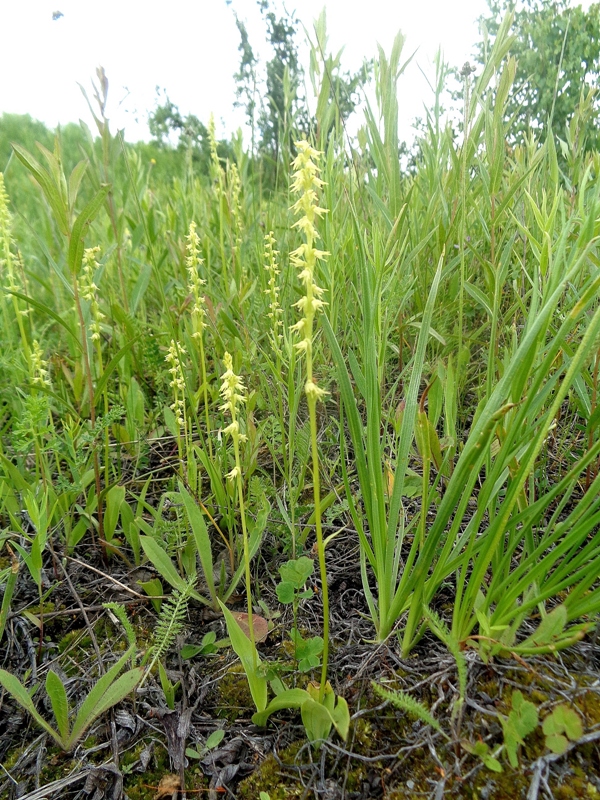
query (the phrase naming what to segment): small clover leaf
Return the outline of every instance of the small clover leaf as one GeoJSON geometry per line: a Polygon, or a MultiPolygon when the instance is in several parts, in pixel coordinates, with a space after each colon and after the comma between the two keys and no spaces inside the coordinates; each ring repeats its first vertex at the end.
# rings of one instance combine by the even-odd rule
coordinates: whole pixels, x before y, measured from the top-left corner
{"type": "Polygon", "coordinates": [[[302,556],[297,559],[288,561],[287,563],[280,566],[279,571],[282,581],[292,584],[296,590],[301,589],[312,574],[314,570],[314,561],[306,556],[302,556]]]}
{"type": "Polygon", "coordinates": [[[546,746],[553,752],[557,754],[562,754],[566,752],[569,745],[569,741],[575,741],[583,736],[583,728],[580,718],[575,710],[564,704],[560,704],[543,721],[542,729],[546,737],[546,746]]]}
{"type": "Polygon", "coordinates": [[[295,655],[298,662],[298,667],[300,671],[307,671],[320,665],[320,656],[323,650],[324,642],[323,638],[319,636],[312,637],[308,639],[303,639],[296,629],[292,629],[290,633],[295,646],[295,655]]]}
{"type": "Polygon", "coordinates": [[[291,582],[283,581],[277,585],[276,590],[277,596],[280,603],[287,605],[293,603],[294,599],[294,586],[291,582]]]}

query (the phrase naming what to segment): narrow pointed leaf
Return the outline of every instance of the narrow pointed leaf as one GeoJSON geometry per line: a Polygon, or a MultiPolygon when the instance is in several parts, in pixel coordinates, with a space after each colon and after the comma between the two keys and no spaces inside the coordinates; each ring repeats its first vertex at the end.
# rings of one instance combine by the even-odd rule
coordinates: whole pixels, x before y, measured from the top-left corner
{"type": "Polygon", "coordinates": [[[68,701],[65,688],[59,676],[51,669],[47,675],[45,685],[47,693],[50,699],[53,711],[61,737],[66,741],[69,735],[68,712],[68,701]]]}
{"type": "Polygon", "coordinates": [[[73,730],[69,738],[67,750],[72,749],[81,737],[94,721],[107,710],[121,701],[130,694],[143,677],[144,671],[143,667],[137,667],[124,674],[114,682],[112,676],[110,682],[104,681],[108,674],[101,679],[103,682],[101,688],[96,684],[81,708],[74,723],[73,730]]]}
{"type": "Polygon", "coordinates": [[[46,721],[38,712],[28,692],[21,682],[7,671],[0,669],[0,683],[9,694],[33,717],[37,724],[45,730],[61,747],[63,744],[60,735],[46,721]]]}
{"type": "Polygon", "coordinates": [[[219,600],[226,622],[227,628],[233,649],[240,659],[248,680],[249,687],[256,707],[259,712],[263,711],[267,705],[268,685],[266,678],[258,672],[261,663],[258,653],[250,640],[244,633],[227,607],[219,600]]]}

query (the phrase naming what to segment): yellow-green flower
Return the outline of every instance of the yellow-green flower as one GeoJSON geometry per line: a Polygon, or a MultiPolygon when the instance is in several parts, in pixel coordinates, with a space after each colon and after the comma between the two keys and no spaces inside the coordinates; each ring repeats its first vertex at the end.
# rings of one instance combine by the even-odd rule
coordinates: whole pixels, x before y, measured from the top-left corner
{"type": "Polygon", "coordinates": [[[90,324],[91,338],[94,342],[99,341],[101,337],[101,323],[105,316],[100,310],[100,308],[97,297],[98,288],[94,281],[94,275],[98,268],[97,256],[100,251],[100,246],[85,249],[83,257],[83,267],[81,276],[78,281],[79,285],[79,290],[82,298],[90,303],[90,316],[91,320],[90,324]]]}
{"type": "Polygon", "coordinates": [[[37,340],[34,340],[32,345],[31,362],[32,383],[41,386],[51,386],[48,367],[46,362],[43,356],[43,352],[37,340]]]}
{"type": "Polygon", "coordinates": [[[202,337],[202,332],[206,326],[205,318],[206,314],[205,303],[202,288],[207,282],[199,277],[199,267],[203,264],[203,260],[200,256],[200,243],[198,235],[196,231],[196,224],[192,221],[189,227],[189,231],[186,248],[187,253],[186,260],[186,266],[189,280],[188,285],[188,292],[193,297],[193,302],[191,311],[193,324],[193,331],[192,336],[197,339],[202,337]]]}
{"type": "Polygon", "coordinates": [[[237,432],[238,428],[236,420],[236,412],[238,403],[243,403],[246,401],[245,390],[242,379],[233,372],[233,368],[232,357],[227,351],[224,355],[224,362],[226,370],[221,377],[222,381],[220,392],[225,401],[220,407],[221,410],[229,412],[232,418],[232,431],[226,430],[226,432],[237,432]]]}
{"type": "Polygon", "coordinates": [[[170,406],[174,414],[177,424],[179,428],[184,427],[185,423],[185,407],[184,403],[185,389],[185,381],[180,358],[186,352],[182,346],[177,344],[172,339],[165,360],[170,366],[168,371],[171,376],[170,386],[173,391],[174,401],[170,406]]]}
{"type": "Polygon", "coordinates": [[[277,258],[279,251],[275,249],[275,237],[271,230],[264,238],[265,246],[264,252],[265,268],[269,275],[268,289],[264,290],[270,300],[268,316],[272,323],[272,330],[273,346],[279,353],[282,337],[279,328],[283,324],[281,320],[282,310],[279,301],[279,296],[278,277],[280,273],[277,264],[277,258]]]}
{"type": "Polygon", "coordinates": [[[12,239],[11,234],[11,216],[8,205],[9,199],[5,187],[3,173],[0,172],[0,269],[5,267],[7,275],[7,281],[6,288],[10,291],[21,291],[15,277],[13,265],[13,256],[11,250],[12,239]]]}
{"type": "Polygon", "coordinates": [[[320,155],[306,140],[296,142],[298,154],[293,163],[294,172],[292,186],[293,191],[301,195],[293,206],[293,210],[302,215],[293,225],[303,233],[305,241],[290,254],[291,263],[299,269],[299,278],[305,289],[305,295],[294,304],[303,315],[300,321],[291,326],[291,330],[299,334],[300,340],[295,346],[298,351],[307,356],[307,394],[317,399],[326,393],[314,384],[312,373],[312,352],[313,324],[316,315],[323,310],[326,304],[322,299],[323,291],[316,283],[315,272],[318,262],[325,259],[328,253],[315,247],[315,241],[320,237],[314,223],[317,218],[323,216],[327,211],[317,205],[317,192],[324,184],[318,176],[319,168],[317,163],[320,155]]]}
{"type": "Polygon", "coordinates": [[[232,421],[223,431],[226,435],[230,435],[233,439],[236,452],[236,466],[227,476],[228,480],[233,480],[241,474],[239,463],[239,457],[238,446],[240,442],[245,442],[248,438],[241,433],[237,416],[237,405],[246,402],[245,388],[241,377],[234,374],[231,354],[225,352],[223,361],[226,369],[222,376],[222,384],[220,390],[221,395],[225,402],[219,408],[230,414],[232,421]]]}

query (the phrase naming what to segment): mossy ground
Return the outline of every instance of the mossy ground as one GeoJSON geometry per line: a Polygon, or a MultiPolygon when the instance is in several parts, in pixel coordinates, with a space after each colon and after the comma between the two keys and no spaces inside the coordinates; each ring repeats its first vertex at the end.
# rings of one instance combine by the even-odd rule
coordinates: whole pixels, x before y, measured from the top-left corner
{"type": "MultiPolygon", "coordinates": [[[[309,747],[298,712],[282,712],[273,716],[265,730],[252,725],[253,704],[244,671],[227,648],[183,662],[175,649],[165,658],[165,666],[184,687],[177,696],[177,709],[194,707],[185,746],[201,751],[201,759],[190,757],[185,772],[186,788],[201,795],[229,769],[240,768],[226,783],[229,795],[242,800],[258,799],[262,790],[273,800],[298,797],[365,799],[371,797],[413,800],[429,797],[443,784],[443,796],[479,800],[520,800],[527,797],[532,781],[531,765],[548,753],[540,726],[519,747],[519,768],[513,769],[502,752],[503,734],[500,718],[510,714],[513,690],[519,689],[537,707],[541,721],[557,703],[569,703],[579,712],[585,734],[600,728],[600,694],[594,648],[585,640],[563,654],[532,659],[497,659],[488,665],[470,653],[467,699],[457,722],[456,662],[438,641],[426,635],[409,658],[401,658],[398,640],[393,637],[383,645],[368,644],[369,628],[360,631],[361,644],[344,644],[347,620],[335,608],[330,674],[336,690],[346,698],[354,717],[346,744],[335,736],[318,751],[309,747]],[[448,739],[398,708],[383,704],[372,690],[371,680],[408,693],[434,713],[448,739]],[[475,756],[469,755],[460,742],[475,744],[482,739],[497,755],[504,771],[493,773],[475,756]],[[226,731],[212,766],[202,745],[218,727],[226,731]]],[[[157,676],[150,676],[135,703],[126,700],[113,718],[120,749],[119,765],[125,794],[132,800],[154,797],[163,776],[176,771],[159,711],[166,706],[157,676]]],[[[98,612],[91,632],[79,614],[63,614],[69,599],[57,589],[53,614],[45,620],[44,657],[50,664],[58,663],[66,679],[73,709],[82,701],[97,675],[92,633],[107,664],[114,663],[126,645],[125,635],[106,613],[98,612]]],[[[27,791],[51,784],[76,770],[112,762],[110,720],[105,716],[94,724],[79,749],[67,756],[48,744],[39,771],[34,758],[22,758],[39,733],[26,715],[8,702],[7,717],[16,721],[0,740],[6,746],[0,758],[4,770],[27,791]]],[[[595,742],[580,745],[548,767],[547,782],[556,800],[600,797],[600,756],[595,742]]],[[[263,661],[285,666],[282,676],[289,686],[302,686],[319,675],[295,673],[289,647],[289,622],[284,612],[266,641],[260,645],[263,661]]],[[[209,629],[225,637],[223,623],[193,604],[185,640],[197,644],[209,629]]],[[[135,605],[129,615],[135,629],[139,658],[151,642],[154,611],[135,605]]],[[[15,784],[0,777],[0,798],[15,799],[15,784]]],[[[50,722],[53,715],[41,688],[35,702],[50,722]]],[[[81,783],[61,793],[66,800],[81,791],[81,783]]],[[[79,588],[83,596],[90,595],[81,574],[79,588]]],[[[267,605],[276,608],[276,601],[265,592],[267,605]]],[[[306,635],[317,632],[308,625],[306,635]]]]}

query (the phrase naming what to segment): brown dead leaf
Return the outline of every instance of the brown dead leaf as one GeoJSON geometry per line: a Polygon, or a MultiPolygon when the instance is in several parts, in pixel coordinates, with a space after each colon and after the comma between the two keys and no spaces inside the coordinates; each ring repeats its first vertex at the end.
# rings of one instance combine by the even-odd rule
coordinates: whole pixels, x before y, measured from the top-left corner
{"type": "Polygon", "coordinates": [[[176,800],[178,794],[181,790],[181,780],[179,776],[174,774],[165,774],[161,779],[157,788],[157,792],[154,797],[154,800],[163,800],[163,798],[172,798],[176,800]]]}
{"type": "MultiPolygon", "coordinates": [[[[253,613],[252,619],[255,643],[258,643],[266,639],[268,632],[268,622],[262,617],[253,613]]],[[[248,614],[245,612],[232,612],[233,616],[246,636],[249,637],[250,635],[248,620],[248,614]]]]}

